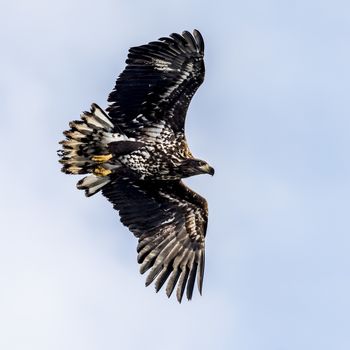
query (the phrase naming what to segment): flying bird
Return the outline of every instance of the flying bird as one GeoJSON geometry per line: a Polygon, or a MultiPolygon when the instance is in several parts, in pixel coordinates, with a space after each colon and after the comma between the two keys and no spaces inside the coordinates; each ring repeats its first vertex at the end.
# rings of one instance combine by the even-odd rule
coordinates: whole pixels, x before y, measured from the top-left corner
{"type": "Polygon", "coordinates": [[[206,200],[183,183],[181,179],[200,174],[214,174],[214,169],[206,162],[193,156],[188,146],[184,131],[186,115],[191,99],[204,79],[204,41],[199,31],[194,30],[192,34],[185,30],[182,35],[175,33],[144,45],[129,49],[125,70],[119,75],[114,88],[108,98],[109,106],[105,111],[93,103],[90,111],[81,113],[81,119],[69,123],[70,129],[64,132],[66,139],[60,142],[62,149],[58,151],[63,172],[67,174],[88,174],[77,183],[77,188],[85,191],[86,196],[91,196],[100,191],[112,204],[119,213],[121,221],[138,239],[137,258],[142,274],[148,271],[146,286],[154,282],[157,293],[166,281],[166,293],[169,298],[175,288],[177,299],[180,303],[185,292],[189,301],[192,297],[195,279],[201,295],[203,281],[205,257],[205,240],[208,217],[208,208],[206,200]]]}

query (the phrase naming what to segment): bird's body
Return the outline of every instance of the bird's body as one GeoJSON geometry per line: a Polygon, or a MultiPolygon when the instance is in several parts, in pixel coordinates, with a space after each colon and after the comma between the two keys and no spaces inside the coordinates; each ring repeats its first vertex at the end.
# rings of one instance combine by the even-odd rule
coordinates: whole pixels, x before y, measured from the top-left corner
{"type": "Polygon", "coordinates": [[[186,285],[188,300],[192,297],[194,281],[197,275],[198,287],[201,292],[204,268],[204,241],[207,224],[207,203],[204,199],[184,185],[180,179],[199,174],[208,173],[213,175],[214,171],[205,161],[194,158],[188,147],[184,133],[185,116],[192,97],[204,78],[204,44],[199,31],[194,31],[193,36],[188,32],[173,35],[142,46],[130,48],[126,68],[118,78],[115,88],[109,96],[110,105],[105,113],[98,105],[93,104],[90,112],[84,112],[81,116],[81,120],[70,122],[70,130],[64,132],[67,139],[61,142],[63,149],[59,152],[63,166],[62,171],[69,174],[90,174],[78,182],[77,187],[84,190],[88,197],[101,190],[119,212],[122,222],[139,238],[138,253],[138,261],[141,265],[141,273],[150,269],[146,282],[148,286],[154,279],[157,291],[168,281],[166,291],[169,297],[177,284],[177,299],[181,301],[186,285]]]}

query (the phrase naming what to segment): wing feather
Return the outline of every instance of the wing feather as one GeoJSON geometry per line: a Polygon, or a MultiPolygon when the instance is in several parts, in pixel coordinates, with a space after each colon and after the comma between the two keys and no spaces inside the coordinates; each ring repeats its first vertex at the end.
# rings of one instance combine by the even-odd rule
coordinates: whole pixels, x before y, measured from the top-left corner
{"type": "Polygon", "coordinates": [[[155,287],[157,293],[160,289],[161,289],[165,282],[168,278],[172,271],[172,266],[168,264],[168,265],[164,267],[162,271],[158,276],[155,282],[155,287]]]}
{"type": "Polygon", "coordinates": [[[189,265],[190,273],[187,285],[187,293],[186,295],[188,300],[191,300],[192,298],[193,291],[197,272],[197,268],[198,264],[195,261],[195,257],[193,254],[193,257],[191,261],[191,264],[189,265]]]}
{"type": "Polygon", "coordinates": [[[181,265],[181,274],[178,282],[176,295],[179,302],[181,302],[183,296],[187,281],[189,273],[189,270],[187,265],[185,263],[182,267],[181,265]]]}
{"type": "Polygon", "coordinates": [[[182,34],[173,33],[168,37],[163,37],[156,41],[130,49],[126,62],[127,66],[117,79],[114,89],[109,96],[108,100],[110,104],[107,110],[113,123],[128,136],[146,139],[150,142],[155,142],[155,136],[144,134],[144,129],[165,120],[167,126],[167,131],[174,135],[183,134],[186,114],[190,102],[194,94],[203,81],[205,72],[204,63],[204,45],[202,36],[196,29],[192,34],[185,30],[182,34]]]}
{"type": "Polygon", "coordinates": [[[119,211],[122,223],[126,225],[139,239],[137,260],[140,265],[140,273],[148,272],[146,279],[146,287],[154,281],[157,292],[167,282],[166,293],[169,297],[176,288],[176,298],[180,303],[186,290],[187,299],[192,298],[195,281],[197,278],[198,288],[202,292],[204,269],[204,259],[205,237],[207,225],[207,205],[206,200],[188,188],[180,181],[144,181],[127,178],[117,178],[103,188],[102,192],[113,204],[115,209],[119,211]]]}

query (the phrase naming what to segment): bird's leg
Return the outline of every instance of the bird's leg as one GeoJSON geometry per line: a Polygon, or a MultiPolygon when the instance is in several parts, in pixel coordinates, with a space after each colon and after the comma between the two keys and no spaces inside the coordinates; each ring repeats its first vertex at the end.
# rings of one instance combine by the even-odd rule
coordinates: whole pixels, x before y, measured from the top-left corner
{"type": "Polygon", "coordinates": [[[104,163],[108,161],[113,157],[112,154],[108,154],[106,155],[96,155],[91,158],[94,161],[98,163],[104,163]]]}
{"type": "MultiPolygon", "coordinates": [[[[112,171],[108,169],[101,165],[98,165],[93,171],[94,175],[99,176],[103,176],[101,177],[108,176],[112,171]]],[[[105,155],[96,155],[91,157],[92,161],[96,162],[97,163],[102,164],[107,162],[113,157],[112,154],[109,154],[105,155]]]]}
{"type": "Polygon", "coordinates": [[[103,176],[101,177],[107,176],[112,173],[112,171],[103,167],[104,166],[97,166],[93,171],[94,175],[99,176],[103,176]]]}

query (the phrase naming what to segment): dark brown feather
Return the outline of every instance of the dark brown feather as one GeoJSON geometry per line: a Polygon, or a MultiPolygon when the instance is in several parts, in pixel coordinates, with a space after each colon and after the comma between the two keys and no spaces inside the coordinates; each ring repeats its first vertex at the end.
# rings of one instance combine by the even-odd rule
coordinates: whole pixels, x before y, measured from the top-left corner
{"type": "Polygon", "coordinates": [[[181,302],[185,289],[188,300],[192,297],[195,279],[197,278],[198,287],[201,292],[204,270],[204,241],[207,224],[207,205],[205,200],[187,187],[180,181],[145,181],[128,178],[117,178],[102,189],[103,194],[113,203],[115,209],[119,210],[122,222],[139,238],[138,253],[138,261],[141,265],[140,272],[150,271],[146,279],[146,286],[154,281],[157,292],[168,279],[166,292],[169,297],[177,284],[177,300],[181,302]],[[143,208],[147,208],[146,213],[143,208]]]}

